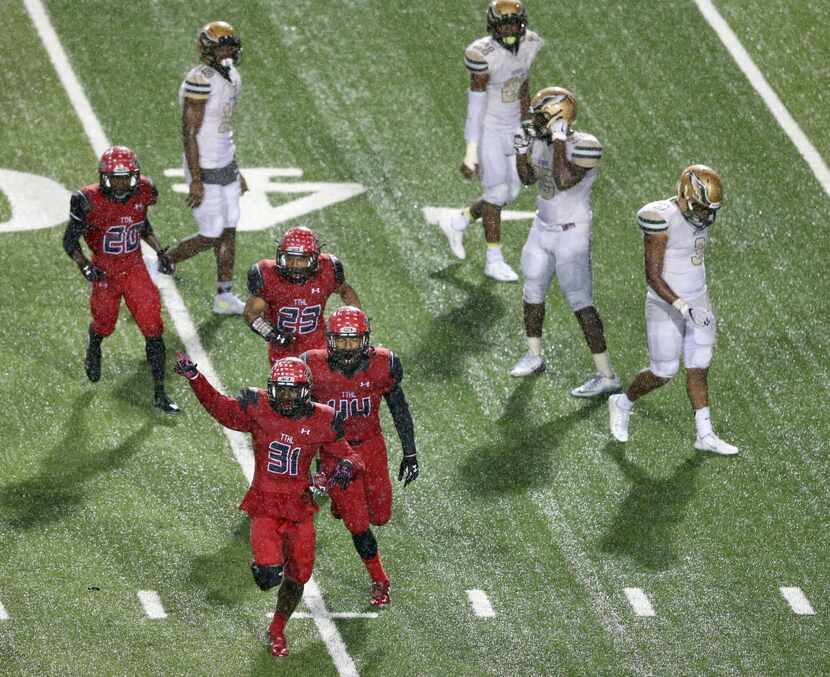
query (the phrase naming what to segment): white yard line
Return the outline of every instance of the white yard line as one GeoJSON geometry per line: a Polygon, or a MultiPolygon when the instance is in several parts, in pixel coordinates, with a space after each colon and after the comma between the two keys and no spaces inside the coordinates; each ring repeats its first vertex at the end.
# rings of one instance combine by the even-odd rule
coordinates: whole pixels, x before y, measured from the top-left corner
{"type": "Polygon", "coordinates": [[[815,615],[815,612],[806,596],[799,587],[780,587],[780,592],[789,604],[794,613],[800,615],[815,615]]]}
{"type": "Polygon", "coordinates": [[[471,589],[466,591],[474,613],[477,617],[484,618],[490,618],[495,617],[496,614],[486,593],[478,589],[471,589]]]}
{"type": "Polygon", "coordinates": [[[816,177],[826,194],[830,197],[830,170],[817,150],[792,116],[756,65],[736,35],[711,0],[694,0],[700,12],[718,36],[750,83],[762,99],[781,127],[791,140],[816,177]]]}
{"type": "MultiPolygon", "coordinates": [[[[347,620],[360,619],[375,619],[380,615],[376,612],[330,612],[326,614],[325,618],[330,619],[343,619],[347,620]]],[[[311,612],[293,612],[291,619],[317,619],[311,612]]],[[[272,619],[274,615],[273,611],[266,614],[267,619],[272,619]]]]}
{"type": "MultiPolygon", "coordinates": [[[[96,156],[100,156],[110,144],[80,82],[74,72],[64,49],[41,0],[24,0],[24,4],[62,84],[82,124],[96,156]]],[[[165,276],[159,276],[158,283],[162,298],[179,336],[188,353],[199,366],[201,372],[220,390],[225,390],[202,345],[193,321],[173,280],[165,276]]],[[[351,677],[359,674],[353,660],[348,653],[342,638],[333,622],[322,619],[317,624],[321,635],[340,675],[351,677]]],[[[249,485],[252,480],[254,467],[253,456],[249,441],[243,434],[222,427],[237,461],[241,467],[249,485]]],[[[312,579],[305,585],[304,600],[314,614],[316,609],[322,615],[328,613],[316,582],[312,579]]],[[[146,255],[148,251],[146,244],[142,243],[146,255]]]]}
{"type": "Polygon", "coordinates": [[[151,619],[161,619],[168,618],[157,591],[149,590],[141,590],[136,593],[142,605],[147,616],[151,619]]]}
{"type": "Polygon", "coordinates": [[[651,617],[656,615],[652,605],[644,591],[640,588],[631,588],[625,587],[624,592],[632,608],[637,616],[646,617],[651,617]]]}
{"type": "Polygon", "coordinates": [[[10,617],[8,613],[2,603],[1,601],[0,603],[0,621],[9,620],[10,620],[10,617]]]}

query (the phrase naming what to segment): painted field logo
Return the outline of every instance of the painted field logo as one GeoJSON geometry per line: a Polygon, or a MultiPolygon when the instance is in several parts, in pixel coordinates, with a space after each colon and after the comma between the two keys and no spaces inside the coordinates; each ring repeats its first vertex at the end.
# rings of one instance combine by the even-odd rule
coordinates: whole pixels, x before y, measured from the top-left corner
{"type": "Polygon", "coordinates": [[[0,233],[18,231],[43,229],[66,223],[68,219],[70,194],[62,185],[46,177],[0,168],[0,190],[8,201],[11,212],[11,219],[0,224],[0,233]]]}

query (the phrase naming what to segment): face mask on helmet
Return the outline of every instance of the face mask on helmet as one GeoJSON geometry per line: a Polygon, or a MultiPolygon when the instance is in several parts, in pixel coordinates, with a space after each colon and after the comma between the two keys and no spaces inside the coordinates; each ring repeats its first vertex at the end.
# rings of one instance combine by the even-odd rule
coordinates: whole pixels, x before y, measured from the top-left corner
{"type": "Polygon", "coordinates": [[[522,3],[517,0],[492,0],[487,12],[487,28],[492,37],[502,46],[515,54],[518,50],[521,40],[526,33],[527,23],[527,13],[522,3]]]}
{"type": "Polygon", "coordinates": [[[317,272],[319,262],[320,246],[316,236],[310,229],[303,227],[295,227],[288,230],[282,238],[277,249],[276,260],[277,270],[288,280],[295,283],[304,283],[317,272]]]}
{"type": "Polygon", "coordinates": [[[269,404],[274,411],[285,416],[296,416],[302,414],[308,407],[310,400],[311,377],[308,367],[299,358],[283,358],[274,364],[267,386],[269,404]]]}
{"type": "Polygon", "coordinates": [[[99,181],[102,192],[109,198],[118,201],[127,201],[138,190],[140,179],[140,167],[134,152],[129,148],[121,146],[113,146],[105,151],[99,163],[99,181]]]}
{"type": "Polygon", "coordinates": [[[677,188],[677,195],[684,218],[696,228],[705,228],[711,226],[715,221],[717,213],[721,206],[722,192],[722,185],[720,177],[715,171],[704,165],[693,165],[685,170],[681,175],[677,188]]]}
{"type": "Polygon", "coordinates": [[[207,24],[200,30],[197,40],[199,51],[203,59],[213,66],[227,70],[233,65],[237,65],[241,62],[243,53],[241,39],[231,25],[225,22],[219,21],[207,24]]]}
{"type": "Polygon", "coordinates": [[[368,353],[370,346],[370,323],[364,312],[359,308],[352,306],[343,306],[335,311],[328,320],[326,336],[329,356],[331,360],[335,365],[348,369],[358,366],[362,358],[368,353]]]}

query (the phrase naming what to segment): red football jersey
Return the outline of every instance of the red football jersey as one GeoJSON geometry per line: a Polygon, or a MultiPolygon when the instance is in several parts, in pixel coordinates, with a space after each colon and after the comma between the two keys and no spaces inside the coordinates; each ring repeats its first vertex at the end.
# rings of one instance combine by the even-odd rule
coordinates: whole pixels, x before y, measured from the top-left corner
{"type": "Polygon", "coordinates": [[[115,276],[138,264],[143,265],[140,244],[148,207],[157,203],[158,192],[149,178],[142,176],[137,191],[125,202],[114,201],[104,195],[99,185],[95,184],[84,187],[80,191],[87,200],[83,220],[88,225],[83,237],[92,252],[92,263],[106,272],[108,276],[115,276]]]}
{"type": "Polygon", "coordinates": [[[275,259],[263,259],[256,263],[249,274],[249,291],[265,300],[268,304],[267,320],[281,332],[293,334],[295,339],[287,346],[282,348],[272,345],[269,352],[272,360],[284,357],[298,355],[308,350],[325,346],[325,326],[323,313],[328,299],[344,281],[343,267],[335,257],[326,253],[320,253],[317,272],[304,283],[293,283],[278,272],[275,259]]]}
{"type": "Polygon", "coordinates": [[[274,411],[269,404],[267,393],[260,389],[246,389],[236,399],[220,394],[201,373],[196,379],[190,381],[193,390],[207,411],[221,424],[234,430],[251,433],[255,464],[253,481],[240,507],[251,515],[264,515],[298,521],[305,519],[317,509],[309,490],[310,465],[319,451],[324,455],[351,460],[356,472],[362,470],[362,463],[343,438],[342,422],[333,409],[314,402],[309,415],[296,418],[286,417],[274,411]]]}
{"type": "Polygon", "coordinates": [[[331,366],[328,360],[328,351],[324,349],[311,350],[302,356],[312,371],[312,399],[333,408],[345,417],[345,436],[347,440],[364,441],[382,434],[379,415],[380,399],[398,384],[393,362],[397,359],[392,351],[382,347],[376,347],[371,350],[366,367],[357,371],[349,376],[331,366]]]}

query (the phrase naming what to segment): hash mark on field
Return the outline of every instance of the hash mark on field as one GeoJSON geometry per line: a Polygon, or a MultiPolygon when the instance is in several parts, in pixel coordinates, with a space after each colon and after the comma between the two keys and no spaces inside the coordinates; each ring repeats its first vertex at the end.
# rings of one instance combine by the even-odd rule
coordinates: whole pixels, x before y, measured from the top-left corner
{"type": "Polygon", "coordinates": [[[799,587],[780,587],[780,592],[789,604],[795,614],[802,615],[815,615],[815,611],[803,592],[799,587]]]}
{"type": "Polygon", "coordinates": [[[167,617],[159,596],[156,591],[138,591],[137,595],[147,615],[151,619],[162,619],[167,617]]]}
{"type": "Polygon", "coordinates": [[[3,605],[1,601],[0,603],[0,621],[6,620],[10,620],[10,616],[3,605]]]}
{"type": "Polygon", "coordinates": [[[650,617],[655,616],[655,612],[648,598],[642,589],[638,588],[624,588],[625,594],[636,615],[643,617],[650,617]]]}
{"type": "Polygon", "coordinates": [[[476,616],[483,618],[490,618],[496,615],[487,595],[481,590],[476,589],[466,590],[471,605],[476,616]]]}

